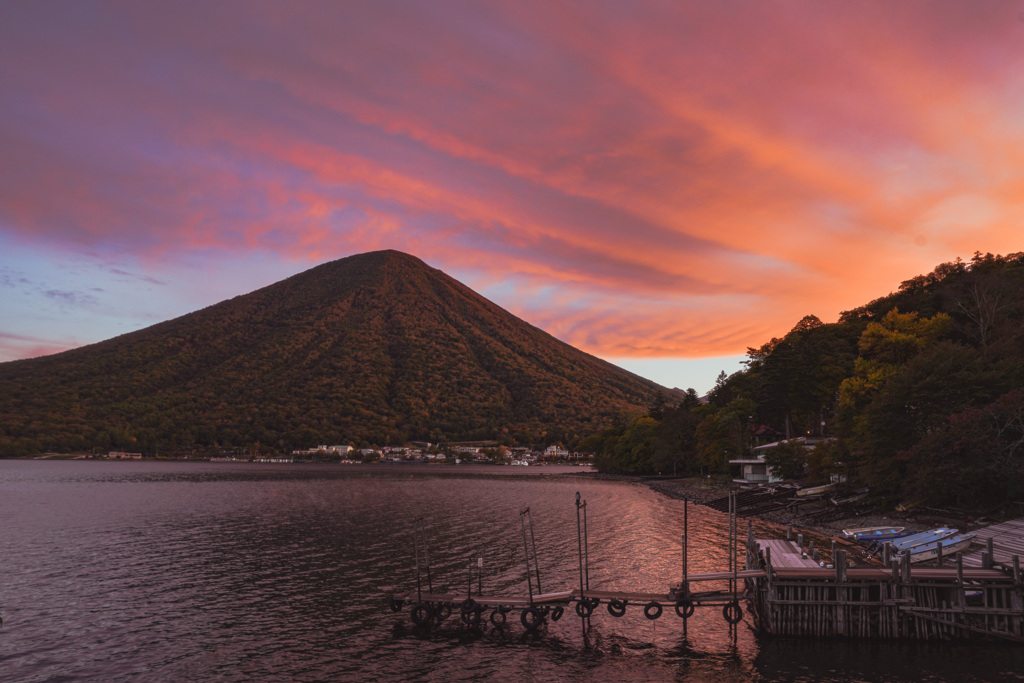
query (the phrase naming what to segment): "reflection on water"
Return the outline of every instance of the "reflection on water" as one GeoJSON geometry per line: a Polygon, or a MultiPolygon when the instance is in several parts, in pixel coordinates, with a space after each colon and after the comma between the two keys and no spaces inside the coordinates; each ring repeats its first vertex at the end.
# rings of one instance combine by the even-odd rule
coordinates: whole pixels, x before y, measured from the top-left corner
{"type": "MultiPolygon", "coordinates": [[[[520,509],[530,506],[544,592],[578,586],[575,491],[587,500],[591,587],[662,592],[680,576],[683,505],[637,485],[576,476],[546,476],[519,468],[407,466],[323,466],[186,463],[0,461],[0,616],[0,679],[21,681],[146,679],[307,680],[421,679],[426,680],[540,679],[635,680],[1011,680],[1024,664],[1015,648],[758,639],[747,615],[733,636],[717,610],[698,610],[683,636],[682,622],[669,609],[659,621],[647,621],[638,606],[615,620],[600,606],[585,638],[573,613],[528,635],[513,617],[505,629],[470,630],[454,618],[430,630],[412,627],[407,614],[388,611],[385,597],[414,587],[412,548],[415,519],[422,518],[428,540],[434,589],[466,591],[468,558],[483,557],[485,592],[526,592],[520,509]]],[[[690,505],[690,571],[712,571],[726,568],[724,515],[690,505]]]]}

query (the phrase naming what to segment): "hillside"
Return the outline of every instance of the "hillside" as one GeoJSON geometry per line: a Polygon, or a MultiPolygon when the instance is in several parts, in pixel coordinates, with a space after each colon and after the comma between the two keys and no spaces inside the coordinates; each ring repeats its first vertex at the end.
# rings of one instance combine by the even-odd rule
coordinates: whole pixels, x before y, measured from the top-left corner
{"type": "Polygon", "coordinates": [[[402,252],[382,250],[327,263],[275,284],[185,316],[103,342],[50,356],[0,364],[0,455],[45,450],[124,448],[146,452],[208,446],[298,448],[323,443],[400,443],[408,439],[497,439],[523,443],[562,440],[603,428],[625,412],[646,409],[663,388],[576,349],[511,315],[445,274],[402,252]]]}
{"type": "Polygon", "coordinates": [[[997,255],[976,253],[970,260],[941,263],[932,272],[903,281],[898,290],[845,313],[834,323],[825,323],[811,314],[800,319],[788,333],[749,350],[744,369],[718,382],[703,404],[693,395],[617,429],[596,435],[580,446],[597,452],[596,464],[604,471],[642,474],[669,471],[687,475],[741,475],[733,461],[749,456],[753,447],[793,437],[820,440],[809,452],[796,441],[765,451],[765,461],[776,476],[820,485],[842,477],[850,490],[869,487],[873,501],[889,507],[902,503],[960,510],[1012,510],[1024,497],[1024,253],[997,255]]]}

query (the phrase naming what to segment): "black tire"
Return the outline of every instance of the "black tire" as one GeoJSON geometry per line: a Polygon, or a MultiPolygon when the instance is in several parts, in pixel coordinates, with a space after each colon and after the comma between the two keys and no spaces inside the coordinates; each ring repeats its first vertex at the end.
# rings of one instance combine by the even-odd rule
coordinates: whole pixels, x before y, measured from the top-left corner
{"type": "Polygon", "coordinates": [[[598,598],[590,598],[589,600],[592,610],[594,609],[601,604],[601,600],[598,598]]]}
{"type": "Polygon", "coordinates": [[[594,608],[590,601],[584,599],[576,602],[575,611],[579,617],[584,618],[591,616],[594,608]]]}
{"type": "Polygon", "coordinates": [[[558,605],[552,610],[551,615],[551,620],[556,623],[562,616],[564,612],[564,608],[560,605],[558,605]]]}
{"type": "Polygon", "coordinates": [[[613,599],[608,603],[607,610],[615,618],[622,617],[625,613],[628,600],[623,600],[613,599]]]}
{"type": "Polygon", "coordinates": [[[644,608],[644,614],[647,619],[652,620],[658,619],[662,614],[663,608],[657,601],[650,601],[644,608]]]}
{"type": "Polygon", "coordinates": [[[475,601],[471,598],[467,598],[460,603],[460,609],[462,613],[472,612],[475,609],[476,605],[475,601]]]}
{"type": "Polygon", "coordinates": [[[413,606],[410,611],[411,620],[418,626],[423,626],[429,624],[433,616],[433,611],[428,603],[421,602],[413,606]]]}
{"type": "Polygon", "coordinates": [[[393,597],[389,597],[388,602],[389,608],[394,612],[400,612],[403,606],[403,601],[396,598],[392,596],[393,597]]]}
{"type": "Polygon", "coordinates": [[[676,603],[675,608],[676,613],[680,618],[687,619],[694,615],[695,609],[694,604],[688,600],[684,600],[676,603]]]}
{"type": "Polygon", "coordinates": [[[521,614],[521,622],[525,629],[530,632],[537,630],[542,622],[542,617],[540,611],[535,607],[531,606],[524,609],[521,614]]]}
{"type": "Polygon", "coordinates": [[[500,628],[504,626],[506,622],[506,609],[499,607],[492,611],[489,617],[489,620],[493,626],[500,628]]]}
{"type": "Polygon", "coordinates": [[[443,621],[450,617],[452,612],[452,607],[451,603],[447,602],[442,602],[437,606],[436,613],[436,617],[438,621],[443,621]]]}
{"type": "Polygon", "coordinates": [[[723,616],[727,622],[734,625],[740,622],[743,617],[743,612],[738,602],[734,600],[723,607],[723,616]]]}
{"type": "Polygon", "coordinates": [[[462,611],[460,617],[463,623],[468,626],[474,627],[479,625],[481,620],[481,610],[475,608],[469,611],[462,611]]]}

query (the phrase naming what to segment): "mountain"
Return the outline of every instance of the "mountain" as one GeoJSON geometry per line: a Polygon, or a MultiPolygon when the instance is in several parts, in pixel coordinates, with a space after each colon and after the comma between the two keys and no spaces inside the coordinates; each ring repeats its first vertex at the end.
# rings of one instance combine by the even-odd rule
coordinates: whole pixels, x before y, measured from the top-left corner
{"type": "Polygon", "coordinates": [[[329,262],[272,285],[166,322],[92,345],[49,356],[0,364],[0,456],[43,450],[124,449],[146,452],[212,447],[250,447],[256,444],[284,450],[328,443],[400,443],[410,439],[441,440],[497,439],[525,444],[569,440],[605,428],[624,413],[646,410],[666,389],[576,349],[521,320],[419,259],[397,251],[378,251],[329,262]]]}

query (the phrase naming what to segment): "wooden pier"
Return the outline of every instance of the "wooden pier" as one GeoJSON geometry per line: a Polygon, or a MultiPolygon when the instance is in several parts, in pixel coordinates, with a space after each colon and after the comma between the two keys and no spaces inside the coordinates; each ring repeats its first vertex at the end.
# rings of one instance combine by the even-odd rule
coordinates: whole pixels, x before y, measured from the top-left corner
{"type": "Polygon", "coordinates": [[[523,627],[532,632],[548,620],[557,621],[572,607],[586,632],[598,605],[604,604],[612,617],[622,617],[628,609],[641,609],[648,620],[659,619],[668,607],[685,624],[698,608],[718,608],[731,630],[745,617],[741,602],[745,602],[755,628],[765,634],[781,636],[910,639],[997,639],[1024,643],[1024,589],[1018,552],[1024,551],[1024,519],[975,531],[980,540],[977,551],[937,560],[936,566],[912,565],[908,554],[894,560],[886,547],[884,566],[853,566],[847,559],[846,541],[834,538],[828,566],[813,547],[804,550],[802,540],[755,539],[749,523],[745,542],[737,534],[738,502],[731,496],[729,527],[729,564],[727,571],[693,574],[687,572],[687,500],[684,504],[680,581],[661,593],[591,589],[586,526],[586,502],[576,498],[579,559],[579,586],[543,593],[529,508],[521,511],[527,592],[497,595],[482,591],[482,563],[478,558],[475,583],[473,558],[469,558],[465,591],[433,591],[426,541],[419,526],[414,540],[416,588],[389,598],[389,605],[395,613],[409,607],[412,622],[423,627],[442,622],[457,610],[464,625],[479,628],[487,622],[499,629],[505,626],[507,613],[518,610],[523,627]]]}
{"type": "Polygon", "coordinates": [[[977,566],[969,566],[967,558],[946,559],[944,566],[914,566],[907,557],[886,567],[849,567],[845,549],[835,549],[832,568],[820,567],[792,542],[748,539],[747,565],[764,568],[764,575],[746,580],[746,592],[757,629],[778,636],[931,639],[985,638],[1024,642],[1024,599],[1018,555],[1007,556],[1008,564],[992,560],[991,553],[977,566]]]}

